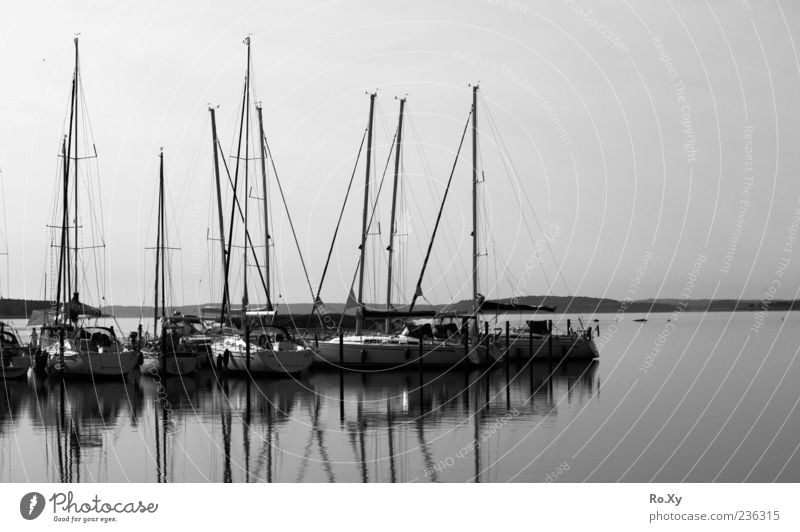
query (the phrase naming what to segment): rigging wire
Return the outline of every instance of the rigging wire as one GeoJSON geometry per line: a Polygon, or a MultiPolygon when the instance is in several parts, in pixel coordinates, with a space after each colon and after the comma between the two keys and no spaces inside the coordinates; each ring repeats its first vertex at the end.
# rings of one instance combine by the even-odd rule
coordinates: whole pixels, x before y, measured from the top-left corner
{"type": "MultiPolygon", "coordinates": [[[[268,292],[264,277],[259,264],[258,258],[255,251],[250,234],[247,228],[243,227],[243,238],[246,246],[248,242],[257,268],[262,285],[265,291],[268,302],[271,302],[271,296],[268,292]]],[[[238,195],[234,194],[233,199],[232,210],[235,215],[238,211],[240,221],[244,219],[244,216],[238,195]]],[[[231,177],[228,165],[224,158],[222,158],[229,185],[233,187],[234,183],[231,177]]],[[[232,249],[233,245],[229,240],[228,245],[229,249],[232,249]]],[[[236,268],[241,273],[243,279],[243,268],[236,268]]],[[[230,286],[230,268],[229,270],[229,288],[230,286]]],[[[217,138],[219,149],[221,146],[217,138]]],[[[233,291],[229,289],[229,294],[233,291]]],[[[238,276],[234,279],[239,280],[238,276]]],[[[233,224],[233,219],[230,223],[233,224]]],[[[246,257],[243,259],[246,261],[246,257]]]]}
{"type": "MultiPolygon", "coordinates": [[[[446,270],[452,268],[457,268],[456,277],[466,279],[469,275],[462,261],[449,261],[446,268],[442,263],[442,259],[438,254],[434,254],[432,257],[436,266],[442,274],[440,278],[443,282],[448,301],[453,301],[455,294],[459,291],[452,289],[449,277],[445,275],[446,270]]],[[[414,117],[410,116],[408,120],[412,134],[417,143],[417,151],[423,166],[423,170],[426,176],[432,176],[429,163],[420,144],[414,117]]],[[[445,257],[455,257],[457,254],[457,250],[453,249],[451,240],[446,238],[443,242],[445,247],[445,257]]],[[[432,179],[427,179],[428,191],[430,197],[435,197],[436,192],[432,184],[432,179]]],[[[422,212],[417,201],[415,196],[412,195],[416,208],[422,212]]],[[[419,251],[421,252],[425,249],[420,246],[419,251]]]]}
{"type": "MultiPolygon", "coordinates": [[[[370,217],[369,217],[366,229],[366,233],[369,233],[372,224],[381,190],[385,181],[385,177],[391,160],[392,150],[390,149],[385,165],[384,169],[375,197],[372,207],[370,217]]],[[[356,264],[354,275],[350,285],[348,294],[352,293],[355,282],[361,262],[360,257],[356,264]]],[[[392,146],[394,146],[397,136],[395,131],[395,135],[392,140],[392,146]]],[[[339,324],[339,328],[341,325],[341,321],[344,316],[343,312],[339,324]]]]}
{"type": "MultiPolygon", "coordinates": [[[[90,247],[96,275],[95,280],[96,297],[98,301],[105,301],[105,294],[107,286],[107,259],[105,250],[104,231],[104,219],[102,199],[99,180],[99,164],[97,156],[93,130],[86,101],[84,89],[79,69],[77,87],[78,96],[82,112],[77,119],[81,120],[84,149],[91,144],[93,154],[83,157],[92,159],[94,163],[94,169],[90,165],[84,169],[86,177],[83,181],[84,188],[86,195],[86,205],[94,205],[96,208],[88,209],[91,223],[89,234],[90,238],[90,247]],[[93,183],[98,190],[93,189],[93,183]]],[[[89,287],[88,283],[84,279],[84,286],[89,287]]],[[[73,244],[78,247],[78,241],[73,244]]],[[[79,158],[81,154],[76,154],[79,158]]]]}
{"type": "Polygon", "coordinates": [[[263,138],[270,163],[280,194],[281,198],[289,223],[295,244],[301,263],[306,281],[311,297],[314,298],[314,292],[311,283],[308,271],[302,252],[291,215],[288,206],[284,192],[275,164],[271,149],[265,134],[263,138]]]}
{"type": "Polygon", "coordinates": [[[314,299],[315,304],[319,299],[326,276],[340,227],[343,216],[352,186],[357,170],[358,164],[363,148],[367,133],[367,129],[364,130],[351,176],[347,188],[344,201],[341,208],[335,228],[319,284],[316,296],[314,299]]]}
{"type": "MultiPolygon", "coordinates": [[[[486,111],[490,128],[498,146],[501,148],[501,157],[507,176],[513,174],[518,183],[522,183],[512,159],[510,158],[509,153],[504,141],[500,135],[495,121],[485,102],[482,95],[479,95],[484,103],[483,107],[486,111]],[[511,170],[509,173],[509,166],[511,170]]],[[[549,240],[545,238],[544,243],[556,267],[556,274],[563,284],[569,294],[572,293],[557,260],[550,244],[549,240]]],[[[525,188],[520,186],[518,187],[527,203],[529,208],[540,231],[544,234],[544,230],[525,188]]],[[[523,221],[530,238],[534,242],[533,234],[528,223],[527,218],[523,217],[523,221]]],[[[543,274],[549,287],[553,288],[547,277],[546,272],[542,269],[543,274]]],[[[520,197],[517,195],[518,205],[522,208],[520,197]]]]}
{"type": "Polygon", "coordinates": [[[415,286],[415,292],[409,310],[413,310],[416,300],[422,293],[421,285],[427,266],[441,219],[444,207],[452,181],[466,134],[473,111],[471,110],[468,115],[455,157],[442,201],[436,220],[421,271],[417,282],[415,286]]]}
{"type": "MultiPolygon", "coordinates": [[[[4,180],[2,177],[2,170],[0,170],[0,209],[2,209],[2,215],[0,236],[2,236],[2,241],[3,246],[0,250],[0,256],[6,256],[6,297],[10,296],[10,286],[9,282],[10,272],[8,266],[8,247],[7,222],[5,204],[5,187],[4,180]]],[[[0,298],[2,298],[2,284],[0,284],[0,298]]]]}

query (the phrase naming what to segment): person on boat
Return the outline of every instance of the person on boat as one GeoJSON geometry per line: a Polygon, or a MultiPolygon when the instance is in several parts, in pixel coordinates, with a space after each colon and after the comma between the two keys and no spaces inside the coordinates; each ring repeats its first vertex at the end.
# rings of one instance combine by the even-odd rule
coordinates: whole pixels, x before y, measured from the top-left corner
{"type": "Polygon", "coordinates": [[[266,334],[261,334],[258,339],[258,346],[265,349],[269,349],[271,347],[270,344],[268,337],[266,334]]]}

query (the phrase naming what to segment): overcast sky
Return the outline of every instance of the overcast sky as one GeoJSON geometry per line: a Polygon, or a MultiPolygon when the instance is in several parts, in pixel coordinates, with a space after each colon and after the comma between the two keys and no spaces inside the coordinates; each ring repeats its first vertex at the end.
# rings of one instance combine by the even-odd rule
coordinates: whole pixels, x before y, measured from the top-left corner
{"type": "MultiPolygon", "coordinates": [[[[216,227],[208,104],[218,106],[219,138],[230,156],[245,64],[244,36],[252,35],[253,80],[264,109],[265,126],[314,289],[316,289],[367,118],[368,91],[378,90],[375,144],[376,188],[384,167],[397,118],[398,96],[408,96],[395,302],[409,300],[471,103],[470,84],[480,82],[481,228],[481,292],[491,297],[547,293],[635,299],[656,297],[795,298],[800,281],[800,250],[792,247],[800,204],[800,66],[794,42],[800,39],[800,7],[792,2],[666,1],[650,2],[544,1],[360,2],[125,1],[0,3],[0,162],[4,208],[0,244],[9,252],[9,267],[0,267],[5,297],[43,297],[53,199],[58,189],[57,155],[68,109],[74,33],[80,33],[81,65],[87,108],[99,157],[97,183],[108,255],[106,301],[118,304],[150,303],[155,192],[159,146],[166,151],[170,230],[175,303],[210,301],[218,291],[216,227]]],[[[470,296],[470,149],[468,141],[456,170],[424,289],[428,301],[440,303],[470,296]]],[[[364,175],[358,170],[322,299],[344,302],[357,263],[364,175]]],[[[311,297],[275,187],[270,188],[274,225],[276,291],[286,302],[310,302],[311,297]]],[[[390,171],[369,248],[367,299],[380,302],[385,296],[385,250],[388,231],[390,171]]]]}

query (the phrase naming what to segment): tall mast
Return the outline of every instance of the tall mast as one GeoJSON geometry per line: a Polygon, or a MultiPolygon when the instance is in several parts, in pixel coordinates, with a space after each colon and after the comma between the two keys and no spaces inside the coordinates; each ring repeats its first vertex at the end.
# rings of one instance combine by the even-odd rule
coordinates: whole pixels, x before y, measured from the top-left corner
{"type": "Polygon", "coordinates": [[[163,147],[160,154],[159,199],[159,220],[160,242],[160,249],[156,253],[160,253],[161,275],[161,306],[162,328],[163,326],[163,321],[166,317],[165,285],[166,281],[166,248],[165,209],[165,203],[166,201],[164,187],[164,170],[163,147]]]}
{"type": "Polygon", "coordinates": [[[250,117],[250,69],[251,63],[250,38],[246,37],[245,42],[247,49],[247,65],[245,85],[245,95],[244,104],[246,109],[245,118],[245,162],[244,171],[245,175],[244,188],[244,218],[243,223],[244,243],[243,266],[243,285],[242,308],[242,317],[246,348],[246,366],[249,372],[250,366],[250,352],[249,323],[247,317],[248,297],[247,276],[248,224],[249,166],[249,141],[250,125],[249,121],[250,117]]]}
{"type": "Polygon", "coordinates": [[[370,103],[367,140],[366,168],[364,198],[364,204],[362,220],[362,234],[361,243],[359,247],[360,251],[359,272],[358,301],[358,307],[356,318],[356,335],[360,335],[363,327],[363,291],[366,243],[368,227],[369,190],[371,169],[372,155],[373,126],[374,108],[376,93],[370,93],[370,103]]]}
{"type": "Polygon", "coordinates": [[[79,64],[78,37],[74,37],[75,55],[75,68],[74,72],[75,88],[73,93],[75,114],[74,127],[74,174],[73,178],[74,184],[74,262],[74,294],[77,296],[79,290],[78,285],[79,270],[78,263],[79,242],[78,237],[78,165],[79,158],[78,151],[78,116],[77,112],[79,97],[79,64]]]}
{"type": "Polygon", "coordinates": [[[478,85],[473,85],[473,92],[472,115],[472,245],[473,249],[472,256],[472,273],[473,295],[473,310],[476,314],[479,306],[478,299],[478,236],[477,213],[477,187],[478,183],[477,160],[477,99],[478,85]]]}
{"type": "Polygon", "coordinates": [[[217,203],[219,230],[219,238],[221,250],[221,256],[224,280],[224,288],[222,305],[220,319],[220,323],[224,325],[226,311],[229,307],[228,284],[228,262],[226,259],[226,249],[224,227],[224,217],[222,203],[220,178],[217,134],[216,129],[215,110],[209,106],[209,111],[211,116],[212,138],[217,203]]]}
{"type": "Polygon", "coordinates": [[[69,164],[66,135],[62,140],[62,155],[64,163],[63,174],[63,193],[60,244],[59,262],[56,289],[56,305],[57,313],[60,308],[63,294],[65,299],[69,297],[67,292],[61,289],[66,290],[66,284],[65,280],[69,275],[65,267],[67,251],[67,235],[68,219],[67,215],[68,205],[68,174],[69,164]]]}
{"type": "MultiPolygon", "coordinates": [[[[63,194],[61,234],[61,244],[59,274],[58,281],[59,293],[63,295],[63,302],[69,301],[71,289],[71,276],[69,246],[69,179],[70,159],[72,152],[73,128],[73,122],[77,122],[77,108],[78,76],[77,36],[74,40],[76,51],[75,68],[71,88],[70,113],[68,129],[66,137],[62,144],[63,170],[63,194]],[[63,293],[61,290],[63,282],[63,293]]],[[[57,297],[57,308],[60,308],[61,297],[57,297]]],[[[77,174],[77,157],[75,163],[75,169],[77,174]]],[[[63,317],[67,317],[66,311],[63,317]]]]}
{"type": "Polygon", "coordinates": [[[265,245],[265,287],[267,294],[268,310],[272,310],[270,291],[270,260],[269,251],[270,243],[269,222],[268,209],[267,186],[266,153],[265,139],[262,112],[262,108],[260,104],[255,108],[257,109],[259,126],[261,155],[262,184],[263,196],[264,225],[265,245]]]}
{"type": "Polygon", "coordinates": [[[154,300],[154,327],[153,332],[154,338],[158,336],[159,295],[160,281],[160,271],[161,249],[162,243],[161,239],[162,231],[161,227],[162,219],[161,215],[162,211],[163,193],[162,187],[163,179],[163,149],[159,156],[160,162],[159,185],[157,224],[157,239],[155,253],[155,277],[154,300]]]}
{"type": "MultiPolygon", "coordinates": [[[[234,173],[233,190],[233,198],[231,206],[230,224],[228,232],[228,239],[225,258],[226,261],[225,268],[226,273],[230,271],[230,261],[232,256],[234,219],[237,210],[238,202],[237,198],[239,178],[239,169],[242,158],[241,153],[242,135],[245,124],[245,114],[247,110],[248,92],[249,94],[250,40],[248,36],[244,41],[247,46],[247,63],[245,84],[243,89],[237,148],[235,160],[236,162],[234,173]]],[[[229,287],[226,282],[223,300],[230,301],[229,287]]],[[[246,246],[247,232],[245,223],[244,231],[245,239],[245,245],[243,248],[245,252],[245,270],[246,268],[246,246]]],[[[245,186],[245,198],[247,195],[247,189],[245,186]]],[[[245,172],[247,168],[247,164],[245,164],[245,172]]],[[[246,281],[245,283],[245,292],[246,290],[246,281]]]]}
{"type": "MultiPolygon", "coordinates": [[[[392,200],[388,252],[387,298],[386,305],[387,314],[391,309],[392,285],[392,265],[393,267],[394,238],[396,230],[396,203],[401,157],[402,136],[403,114],[406,99],[401,97],[400,101],[395,158],[392,200]]],[[[385,331],[387,334],[391,332],[391,321],[387,315],[385,326],[385,331]]]]}

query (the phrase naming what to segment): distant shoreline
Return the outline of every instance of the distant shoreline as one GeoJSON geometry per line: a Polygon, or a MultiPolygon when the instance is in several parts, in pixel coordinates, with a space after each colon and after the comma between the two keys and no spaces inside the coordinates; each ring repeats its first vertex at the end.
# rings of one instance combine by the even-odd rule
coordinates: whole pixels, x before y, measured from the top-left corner
{"type": "MultiPolygon", "coordinates": [[[[578,296],[525,296],[514,299],[517,304],[554,306],[558,314],[590,314],[599,313],[642,314],[679,311],[692,312],[717,312],[800,311],[800,300],[774,300],[769,302],[749,299],[740,300],[730,299],[700,299],[684,300],[676,298],[668,298],[628,301],[578,296]]],[[[11,299],[0,299],[0,319],[28,319],[34,310],[43,310],[51,307],[52,302],[39,300],[11,299]]],[[[121,305],[112,307],[103,307],[103,311],[111,313],[120,318],[152,317],[154,307],[148,306],[143,307],[121,305]]],[[[309,302],[280,305],[279,312],[286,314],[301,315],[312,314],[313,308],[309,302]]],[[[417,306],[417,310],[441,310],[470,311],[472,302],[460,301],[452,305],[417,306]]],[[[208,304],[175,307],[174,310],[186,314],[199,314],[200,308],[208,304]]],[[[326,313],[341,314],[344,310],[344,303],[331,303],[325,305],[326,313]]],[[[501,302],[510,302],[512,298],[504,298],[501,302]]]]}

